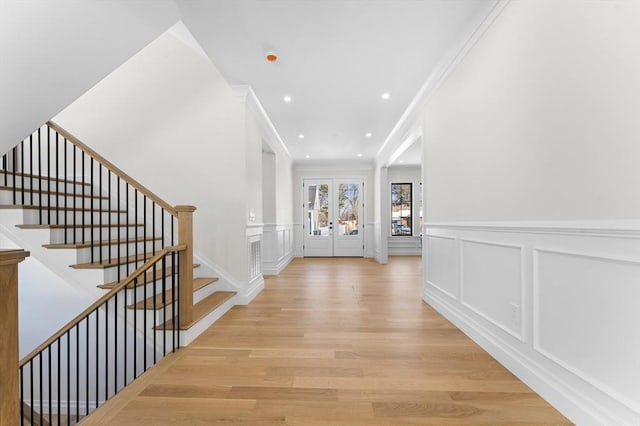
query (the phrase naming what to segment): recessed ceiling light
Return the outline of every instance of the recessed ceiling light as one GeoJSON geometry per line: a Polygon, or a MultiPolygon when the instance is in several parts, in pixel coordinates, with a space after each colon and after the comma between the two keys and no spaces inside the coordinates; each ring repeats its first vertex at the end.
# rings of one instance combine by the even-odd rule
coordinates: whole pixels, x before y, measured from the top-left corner
{"type": "Polygon", "coordinates": [[[301,133],[299,135],[298,133],[298,138],[300,139],[304,139],[305,135],[301,133]]]}
{"type": "Polygon", "coordinates": [[[401,164],[405,161],[402,160],[397,161],[401,164]]]}
{"type": "Polygon", "coordinates": [[[372,133],[371,132],[367,132],[365,135],[366,138],[370,138],[372,137],[372,133]]]}
{"type": "Polygon", "coordinates": [[[310,156],[311,155],[307,154],[306,153],[305,158],[309,159],[307,158],[310,158],[310,156]]]}
{"type": "Polygon", "coordinates": [[[385,100],[389,99],[390,98],[390,94],[387,92],[383,93],[382,92],[381,98],[385,100]]]}
{"type": "Polygon", "coordinates": [[[358,152],[357,157],[361,157],[364,155],[360,153],[359,154],[358,152]]]}
{"type": "Polygon", "coordinates": [[[285,103],[290,103],[292,101],[292,97],[287,95],[286,97],[285,95],[283,99],[285,103]]]}

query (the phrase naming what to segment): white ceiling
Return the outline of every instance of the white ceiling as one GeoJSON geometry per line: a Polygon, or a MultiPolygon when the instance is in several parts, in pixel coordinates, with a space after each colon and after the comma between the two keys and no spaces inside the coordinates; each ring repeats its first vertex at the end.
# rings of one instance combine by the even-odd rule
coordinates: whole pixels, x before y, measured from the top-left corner
{"type": "Polygon", "coordinates": [[[250,84],[296,162],[327,160],[352,160],[370,162],[431,72],[457,39],[492,8],[494,0],[176,0],[185,24],[231,85],[250,84]],[[280,59],[274,63],[267,62],[263,56],[268,49],[276,51],[280,59]],[[286,94],[293,98],[288,104],[282,100],[286,94]],[[383,92],[391,94],[388,100],[380,99],[383,92]],[[369,132],[373,134],[369,139],[364,135],[369,132]],[[304,140],[297,136],[304,133],[304,140]]]}

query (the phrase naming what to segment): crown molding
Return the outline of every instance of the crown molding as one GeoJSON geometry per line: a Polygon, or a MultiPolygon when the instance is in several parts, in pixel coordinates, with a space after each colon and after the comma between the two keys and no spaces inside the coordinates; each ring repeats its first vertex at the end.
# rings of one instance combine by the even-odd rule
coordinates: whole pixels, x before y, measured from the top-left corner
{"type": "Polygon", "coordinates": [[[290,161],[292,161],[292,157],[288,149],[284,143],[275,127],[264,109],[260,101],[252,89],[250,85],[237,85],[232,86],[232,90],[237,99],[242,103],[245,103],[253,113],[264,137],[269,145],[274,150],[278,150],[284,153],[290,161]]]}
{"type": "Polygon", "coordinates": [[[442,84],[480,39],[506,7],[510,0],[498,0],[489,11],[472,30],[461,37],[457,44],[456,42],[431,73],[412,101],[406,109],[377,152],[375,162],[377,166],[384,167],[401,154],[400,148],[409,144],[408,140],[422,134],[421,122],[420,117],[425,107],[432,98],[442,84]]]}

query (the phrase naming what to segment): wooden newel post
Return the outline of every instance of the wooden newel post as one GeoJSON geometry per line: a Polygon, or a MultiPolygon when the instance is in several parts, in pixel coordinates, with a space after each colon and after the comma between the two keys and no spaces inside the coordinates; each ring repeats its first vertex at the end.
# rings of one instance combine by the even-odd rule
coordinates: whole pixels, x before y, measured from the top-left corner
{"type": "Polygon", "coordinates": [[[0,250],[0,378],[0,425],[20,425],[19,384],[19,347],[18,324],[18,263],[22,261],[29,256],[29,252],[19,249],[15,250],[0,250]]]}
{"type": "Polygon", "coordinates": [[[179,278],[180,282],[179,297],[180,306],[179,310],[180,320],[180,329],[185,328],[191,324],[193,320],[193,213],[197,208],[193,206],[175,206],[178,216],[178,244],[182,245],[186,245],[186,249],[179,257],[179,278]]]}

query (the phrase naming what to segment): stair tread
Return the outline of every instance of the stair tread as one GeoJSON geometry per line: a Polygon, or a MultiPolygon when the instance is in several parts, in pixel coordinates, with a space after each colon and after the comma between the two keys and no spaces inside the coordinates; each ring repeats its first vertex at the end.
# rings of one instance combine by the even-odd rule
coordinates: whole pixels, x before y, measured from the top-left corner
{"type": "Polygon", "coordinates": [[[103,260],[99,262],[85,262],[71,265],[72,268],[79,269],[101,269],[114,266],[123,265],[127,263],[143,262],[147,259],[151,258],[155,254],[151,252],[146,253],[139,253],[138,255],[134,255],[126,257],[115,258],[103,260]]]}
{"type": "MultiPolygon", "coordinates": [[[[99,198],[108,201],[109,197],[105,195],[95,194],[84,194],[76,192],[70,191],[65,192],[63,191],[51,191],[47,189],[36,188],[28,188],[16,187],[16,192],[23,192],[40,193],[49,195],[66,196],[78,197],[91,198],[99,198]]],[[[0,185],[0,190],[13,190],[13,187],[2,185],[0,185]]]]}
{"type": "Polygon", "coordinates": [[[67,243],[60,243],[46,244],[42,246],[49,249],[70,249],[87,248],[92,246],[105,246],[119,244],[126,244],[147,242],[154,241],[158,241],[162,239],[161,237],[152,238],[151,236],[146,238],[131,238],[127,240],[123,239],[103,240],[91,242],[67,243]]]}
{"type": "MultiPolygon", "coordinates": [[[[142,279],[138,279],[137,284],[131,284],[127,286],[127,289],[131,289],[153,282],[154,276],[153,271],[147,271],[142,279]]],[[[112,282],[106,283],[96,286],[99,288],[104,289],[111,289],[117,285],[120,281],[116,281],[112,282]]],[[[162,277],[162,272],[159,268],[154,271],[156,272],[155,276],[156,280],[161,279],[162,277]]],[[[173,272],[171,267],[167,267],[165,271],[165,276],[170,276],[173,272]]],[[[200,264],[194,263],[193,268],[197,268],[201,266],[200,264]]]]}
{"type": "MultiPolygon", "coordinates": [[[[188,330],[198,322],[224,303],[236,295],[238,292],[226,291],[221,291],[213,293],[194,305],[193,310],[193,319],[190,323],[180,327],[180,330],[188,330]]],[[[173,330],[172,324],[172,320],[166,321],[166,323],[156,326],[156,330],[161,331],[166,327],[166,330],[173,330]]]]}
{"type": "Polygon", "coordinates": [[[41,175],[37,175],[29,173],[17,172],[0,169],[0,175],[4,175],[6,173],[8,177],[13,175],[22,177],[23,176],[30,178],[48,180],[57,181],[61,182],[74,184],[87,186],[91,186],[91,183],[68,179],[41,175]]]}
{"type": "Polygon", "coordinates": [[[45,229],[49,228],[54,229],[77,228],[114,227],[141,227],[145,225],[141,223],[134,224],[126,223],[117,224],[119,223],[114,223],[110,224],[106,223],[101,224],[97,223],[92,224],[87,223],[83,224],[66,224],[26,224],[14,225],[21,229],[45,229]]]}
{"type": "Polygon", "coordinates": [[[9,204],[2,204],[0,207],[2,209],[19,209],[36,210],[49,211],[47,210],[56,211],[62,211],[62,210],[80,212],[109,213],[127,213],[127,210],[101,209],[84,208],[76,207],[78,208],[68,207],[47,206],[31,205],[9,204]]]}
{"type": "MultiPolygon", "coordinates": [[[[158,310],[164,308],[162,291],[154,296],[149,297],[145,300],[139,302],[134,305],[129,305],[129,309],[142,309],[146,307],[146,309],[154,309],[154,298],[155,300],[155,309],[158,310]]],[[[209,285],[218,281],[218,277],[201,277],[193,279],[193,293],[209,285]]],[[[171,304],[173,293],[172,289],[166,289],[164,298],[167,302],[167,305],[171,304]]]]}

